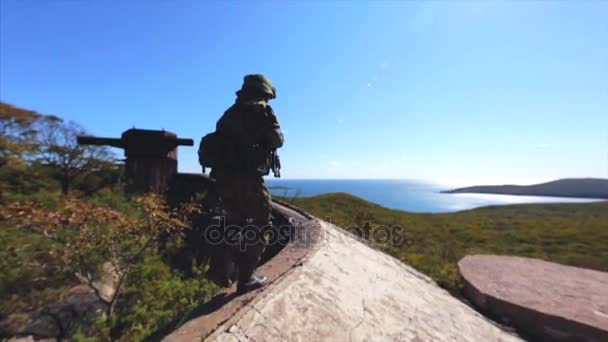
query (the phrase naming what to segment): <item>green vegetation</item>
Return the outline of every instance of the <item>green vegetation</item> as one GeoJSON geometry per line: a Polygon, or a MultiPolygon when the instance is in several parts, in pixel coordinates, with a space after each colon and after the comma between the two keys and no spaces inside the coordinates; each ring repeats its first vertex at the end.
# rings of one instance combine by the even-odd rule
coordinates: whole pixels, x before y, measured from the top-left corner
{"type": "Polygon", "coordinates": [[[212,297],[219,290],[202,276],[207,266],[192,264],[188,270],[173,268],[170,261],[181,256],[187,248],[182,229],[188,229],[187,210],[172,211],[165,207],[162,200],[153,195],[137,198],[126,198],[123,194],[104,191],[90,198],[78,197],[60,197],[56,194],[38,194],[25,202],[14,201],[0,207],[0,241],[5,248],[0,249],[0,273],[4,275],[0,280],[0,320],[64,300],[78,284],[94,286],[93,282],[102,278],[105,264],[111,263],[118,279],[116,296],[101,300],[105,308],[104,316],[97,322],[88,321],[70,322],[75,325],[62,337],[68,337],[78,329],[82,336],[94,337],[94,340],[113,340],[138,341],[212,297]],[[171,237],[166,246],[160,245],[163,234],[169,232],[171,237]]]}
{"type": "Polygon", "coordinates": [[[296,199],[292,202],[314,215],[332,222],[358,235],[364,235],[366,228],[372,232],[368,238],[376,241],[381,249],[433,278],[438,284],[458,296],[462,283],[457,267],[457,260],[468,254],[503,254],[533,257],[560,263],[608,272],[608,202],[576,204],[531,204],[487,207],[461,212],[441,214],[421,214],[388,209],[345,193],[336,193],[296,199]],[[379,226],[392,227],[394,241],[378,241],[382,234],[374,237],[373,232],[382,230],[379,226]]]}
{"type": "MultiPolygon", "coordinates": [[[[207,265],[195,263],[189,255],[188,234],[191,218],[202,210],[189,202],[175,209],[169,208],[160,196],[127,197],[123,193],[123,183],[120,178],[121,168],[104,148],[77,146],[74,138],[85,131],[73,123],[65,123],[58,117],[44,115],[0,102],[0,246],[0,322],[0,336],[9,337],[14,333],[83,341],[140,341],[168,323],[187,314],[194,308],[209,299],[218,291],[217,287],[203,277],[207,265]],[[52,316],[58,329],[44,327],[32,332],[27,329],[29,317],[35,317],[38,309],[56,307],[75,294],[79,288],[87,290],[102,309],[100,315],[94,310],[71,316],[75,308],[68,306],[59,314],[49,309],[45,315],[52,316]],[[104,282],[116,290],[102,295],[99,284],[106,276],[116,280],[104,282]]],[[[83,309],[86,304],[75,304],[83,309]]]]}

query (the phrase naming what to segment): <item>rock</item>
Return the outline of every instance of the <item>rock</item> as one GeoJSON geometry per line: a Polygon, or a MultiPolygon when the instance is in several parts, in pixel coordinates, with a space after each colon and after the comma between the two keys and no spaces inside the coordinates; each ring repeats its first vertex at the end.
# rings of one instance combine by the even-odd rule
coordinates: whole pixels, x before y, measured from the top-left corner
{"type": "Polygon", "coordinates": [[[31,336],[19,337],[13,337],[5,341],[8,342],[35,342],[35,341],[34,337],[30,335],[31,336]]]}
{"type": "Polygon", "coordinates": [[[92,283],[99,293],[100,299],[88,285],[79,285],[71,288],[62,294],[63,300],[37,309],[30,312],[13,314],[0,322],[0,336],[23,336],[32,335],[38,338],[58,338],[70,336],[76,327],[80,326],[84,333],[90,330],[95,320],[106,311],[108,305],[115,293],[118,282],[118,275],[111,263],[106,261],[103,266],[103,271],[99,279],[92,283]]]}
{"type": "Polygon", "coordinates": [[[0,336],[26,336],[31,335],[37,338],[64,338],[71,335],[75,328],[80,326],[86,331],[99,316],[104,313],[108,303],[101,301],[90,289],[83,285],[79,285],[69,290],[66,298],[62,301],[47,305],[30,312],[13,314],[0,322],[0,336]]]}
{"type": "Polygon", "coordinates": [[[110,262],[105,262],[103,265],[102,273],[99,280],[95,281],[92,285],[98,290],[100,295],[105,301],[110,302],[116,292],[119,280],[119,276],[114,267],[110,262]]]}
{"type": "Polygon", "coordinates": [[[608,341],[608,273],[557,264],[536,259],[508,256],[484,255],[465,256],[458,265],[465,282],[465,296],[481,310],[513,325],[530,336],[543,340],[568,341],[608,341]]]}
{"type": "Polygon", "coordinates": [[[58,340],[54,338],[46,339],[47,338],[40,339],[36,339],[34,336],[30,335],[29,336],[19,337],[13,337],[6,340],[6,342],[57,342],[58,340]]]}

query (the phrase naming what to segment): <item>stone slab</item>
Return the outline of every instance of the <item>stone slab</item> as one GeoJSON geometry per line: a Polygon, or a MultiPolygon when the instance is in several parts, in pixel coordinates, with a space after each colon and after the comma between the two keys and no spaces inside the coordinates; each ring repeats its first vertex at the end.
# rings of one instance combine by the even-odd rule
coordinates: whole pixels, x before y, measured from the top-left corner
{"type": "Polygon", "coordinates": [[[465,256],[459,263],[459,269],[465,280],[465,294],[471,302],[481,310],[508,322],[531,336],[543,340],[574,341],[608,341],[608,273],[558,264],[536,259],[510,256],[484,255],[465,256]]]}

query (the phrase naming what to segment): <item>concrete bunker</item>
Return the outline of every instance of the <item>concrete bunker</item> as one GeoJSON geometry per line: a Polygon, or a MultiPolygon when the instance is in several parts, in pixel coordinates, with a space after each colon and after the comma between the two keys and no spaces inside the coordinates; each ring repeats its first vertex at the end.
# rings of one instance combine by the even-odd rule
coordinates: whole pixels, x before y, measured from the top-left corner
{"type": "MultiPolygon", "coordinates": [[[[123,149],[125,158],[125,176],[126,184],[125,191],[129,194],[141,194],[149,192],[163,193],[169,205],[176,206],[183,202],[196,198],[201,198],[203,207],[217,207],[218,199],[213,189],[213,179],[203,173],[178,173],[178,146],[194,146],[194,140],[189,138],[180,138],[175,133],[164,130],[152,130],[131,128],[123,132],[120,138],[113,138],[89,136],[80,136],[76,139],[79,144],[86,145],[108,146],[123,149]]],[[[279,253],[289,242],[295,233],[294,218],[289,211],[281,210],[286,204],[280,204],[275,201],[273,208],[273,225],[278,232],[277,238],[273,239],[264,252],[260,264],[266,263],[279,253]]],[[[193,239],[203,238],[206,227],[217,225],[217,217],[203,215],[195,219],[194,235],[193,239]]],[[[213,251],[212,246],[202,241],[193,241],[193,245],[199,250],[194,253],[198,259],[208,258],[213,251]]]]}

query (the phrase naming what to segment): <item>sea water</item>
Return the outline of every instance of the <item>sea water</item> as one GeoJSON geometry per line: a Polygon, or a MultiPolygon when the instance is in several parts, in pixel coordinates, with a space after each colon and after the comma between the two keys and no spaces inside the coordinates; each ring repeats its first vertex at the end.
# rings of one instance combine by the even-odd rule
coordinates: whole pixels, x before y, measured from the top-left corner
{"type": "Polygon", "coordinates": [[[406,180],[306,180],[284,179],[267,179],[266,183],[273,195],[292,197],[306,197],[329,193],[341,192],[348,193],[385,207],[413,212],[426,212],[430,213],[449,212],[464,210],[491,205],[499,205],[523,203],[589,202],[597,200],[589,199],[553,197],[503,195],[481,194],[444,194],[440,191],[456,188],[451,186],[422,181],[406,180]]]}

